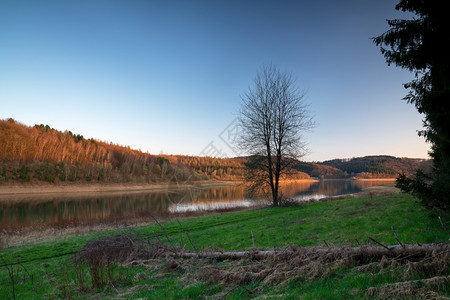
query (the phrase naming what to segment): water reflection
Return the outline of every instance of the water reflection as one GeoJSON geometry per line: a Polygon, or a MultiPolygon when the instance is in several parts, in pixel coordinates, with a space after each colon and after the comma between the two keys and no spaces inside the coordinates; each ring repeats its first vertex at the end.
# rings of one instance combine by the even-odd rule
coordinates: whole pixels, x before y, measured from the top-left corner
{"type": "MultiPolygon", "coordinates": [[[[75,226],[79,224],[110,222],[114,222],[138,218],[196,211],[225,210],[252,206],[260,204],[258,200],[245,198],[243,186],[224,186],[226,187],[202,188],[194,188],[186,190],[171,190],[122,194],[103,196],[99,193],[88,196],[74,198],[63,195],[40,198],[25,196],[6,201],[0,201],[0,229],[7,232],[18,229],[46,226],[54,227],[65,226],[75,226]]],[[[283,184],[281,190],[283,196],[299,201],[314,199],[319,199],[324,197],[358,192],[365,187],[384,184],[379,182],[335,181],[309,182],[299,182],[283,184]]]]}
{"type": "Polygon", "coordinates": [[[232,201],[212,201],[205,203],[199,202],[187,203],[183,203],[176,205],[171,205],[168,210],[172,213],[180,213],[198,211],[219,211],[250,207],[257,205],[259,201],[255,200],[236,200],[232,201]]]}
{"type": "Polygon", "coordinates": [[[298,201],[303,201],[313,199],[317,200],[323,198],[333,196],[356,193],[361,191],[365,188],[375,186],[386,184],[390,184],[392,182],[368,181],[340,180],[323,180],[325,181],[313,182],[295,182],[282,184],[281,189],[282,196],[298,201]]]}

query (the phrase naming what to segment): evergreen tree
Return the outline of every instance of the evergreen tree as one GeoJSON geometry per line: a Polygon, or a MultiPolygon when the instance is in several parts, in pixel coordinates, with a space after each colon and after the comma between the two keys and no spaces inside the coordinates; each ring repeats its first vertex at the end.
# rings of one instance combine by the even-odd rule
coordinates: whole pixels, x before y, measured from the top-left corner
{"type": "Polygon", "coordinates": [[[381,47],[381,51],[389,65],[392,63],[415,73],[415,79],[404,85],[409,91],[404,99],[409,103],[414,104],[418,111],[424,115],[424,129],[418,133],[433,145],[430,154],[433,160],[434,168],[432,174],[425,174],[419,171],[414,179],[402,176],[397,185],[405,191],[418,195],[427,206],[438,206],[445,209],[450,208],[450,147],[450,54],[450,27],[448,23],[448,17],[447,2],[440,0],[402,0],[394,7],[399,10],[413,13],[417,16],[409,20],[387,20],[390,28],[387,32],[373,39],[376,45],[381,47]]]}

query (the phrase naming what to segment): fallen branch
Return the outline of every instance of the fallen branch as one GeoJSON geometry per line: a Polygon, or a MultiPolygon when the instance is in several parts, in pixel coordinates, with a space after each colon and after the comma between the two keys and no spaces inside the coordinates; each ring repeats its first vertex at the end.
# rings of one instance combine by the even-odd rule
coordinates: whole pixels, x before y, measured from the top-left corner
{"type": "Polygon", "coordinates": [[[355,258],[381,258],[384,256],[387,258],[399,257],[406,256],[419,258],[428,255],[434,251],[450,251],[450,244],[425,244],[423,245],[405,245],[385,246],[379,247],[375,246],[365,247],[350,247],[318,248],[297,248],[293,250],[286,251],[282,250],[252,251],[236,251],[220,252],[216,251],[198,252],[182,252],[175,254],[170,254],[182,258],[205,258],[222,260],[229,259],[238,259],[249,258],[259,260],[275,255],[288,254],[286,255],[299,254],[305,255],[320,254],[326,254],[338,256],[351,256],[355,258]]]}
{"type": "Polygon", "coordinates": [[[393,231],[395,238],[399,244],[399,245],[403,247],[403,244],[399,239],[395,231],[395,229],[392,225],[391,227],[392,232],[393,231]]]}
{"type": "Polygon", "coordinates": [[[384,248],[388,250],[390,250],[390,248],[379,242],[371,237],[369,237],[369,239],[378,244],[384,248]]]}

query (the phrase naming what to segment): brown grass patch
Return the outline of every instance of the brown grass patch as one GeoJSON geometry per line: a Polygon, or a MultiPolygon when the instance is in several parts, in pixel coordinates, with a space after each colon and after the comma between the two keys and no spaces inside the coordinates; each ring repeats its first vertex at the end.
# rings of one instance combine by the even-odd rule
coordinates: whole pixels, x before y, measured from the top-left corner
{"type": "Polygon", "coordinates": [[[449,299],[441,296],[435,292],[450,287],[450,276],[436,276],[428,279],[399,282],[392,284],[388,284],[378,288],[374,288],[372,287],[367,290],[367,296],[372,297],[378,297],[383,299],[402,298],[409,298],[414,297],[418,299],[432,299],[425,296],[433,295],[433,299],[449,299]]]}
{"type": "MultiPolygon", "coordinates": [[[[145,267],[148,271],[136,275],[131,282],[137,282],[143,279],[156,279],[166,277],[168,273],[176,273],[185,286],[200,282],[206,284],[219,284],[226,289],[232,289],[254,282],[259,283],[257,289],[263,289],[267,286],[284,286],[293,281],[309,281],[329,278],[333,276],[342,276],[342,270],[346,270],[350,273],[369,273],[376,277],[386,273],[391,274],[393,278],[398,278],[399,282],[369,288],[365,292],[367,297],[386,298],[419,297],[440,297],[439,292],[450,289],[450,249],[448,245],[426,245],[418,246],[394,247],[386,250],[382,247],[338,248],[301,248],[294,245],[288,247],[284,250],[274,251],[226,252],[206,250],[190,254],[183,249],[167,246],[158,235],[150,238],[131,233],[123,233],[119,235],[90,241],[74,257],[75,261],[82,262],[90,266],[91,278],[96,279],[92,286],[100,286],[114,279],[110,277],[102,280],[101,266],[106,266],[106,274],[108,274],[108,266],[114,263],[126,267],[145,267]]],[[[132,289],[125,294],[131,294],[138,290],[132,289]]],[[[135,289],[148,288],[146,285],[135,289]]]]}

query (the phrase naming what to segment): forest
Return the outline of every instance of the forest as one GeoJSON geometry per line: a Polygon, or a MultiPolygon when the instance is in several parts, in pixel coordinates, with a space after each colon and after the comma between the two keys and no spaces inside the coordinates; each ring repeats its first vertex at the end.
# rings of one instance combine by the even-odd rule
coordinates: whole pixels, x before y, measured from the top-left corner
{"type": "Polygon", "coordinates": [[[378,156],[369,156],[346,159],[335,159],[322,162],[323,165],[335,168],[341,170],[344,174],[344,176],[355,176],[359,178],[371,178],[396,177],[397,174],[402,173],[409,175],[413,174],[417,168],[427,168],[430,163],[430,160],[407,158],[399,158],[391,156],[380,155],[378,156]]]}
{"type": "MultiPolygon", "coordinates": [[[[6,120],[0,120],[0,183],[11,182],[94,182],[117,183],[121,182],[140,183],[155,183],[168,182],[179,183],[203,180],[215,180],[238,181],[243,179],[246,157],[222,158],[179,155],[154,155],[127,147],[90,138],[67,131],[62,132],[43,124],[32,126],[27,126],[11,118],[6,120]]],[[[293,179],[326,178],[374,178],[395,177],[399,173],[412,174],[414,169],[426,165],[428,161],[418,159],[400,158],[389,156],[370,156],[359,158],[329,160],[322,163],[318,162],[295,162],[293,179]]]]}
{"type": "Polygon", "coordinates": [[[149,183],[158,182],[181,182],[213,179],[230,180],[239,179],[243,173],[242,160],[234,160],[205,157],[181,156],[170,155],[158,156],[115,144],[86,138],[70,131],[61,132],[46,125],[27,126],[12,119],[0,120],[0,182],[13,181],[35,181],[60,182],[72,181],[123,182],[149,183]]]}

